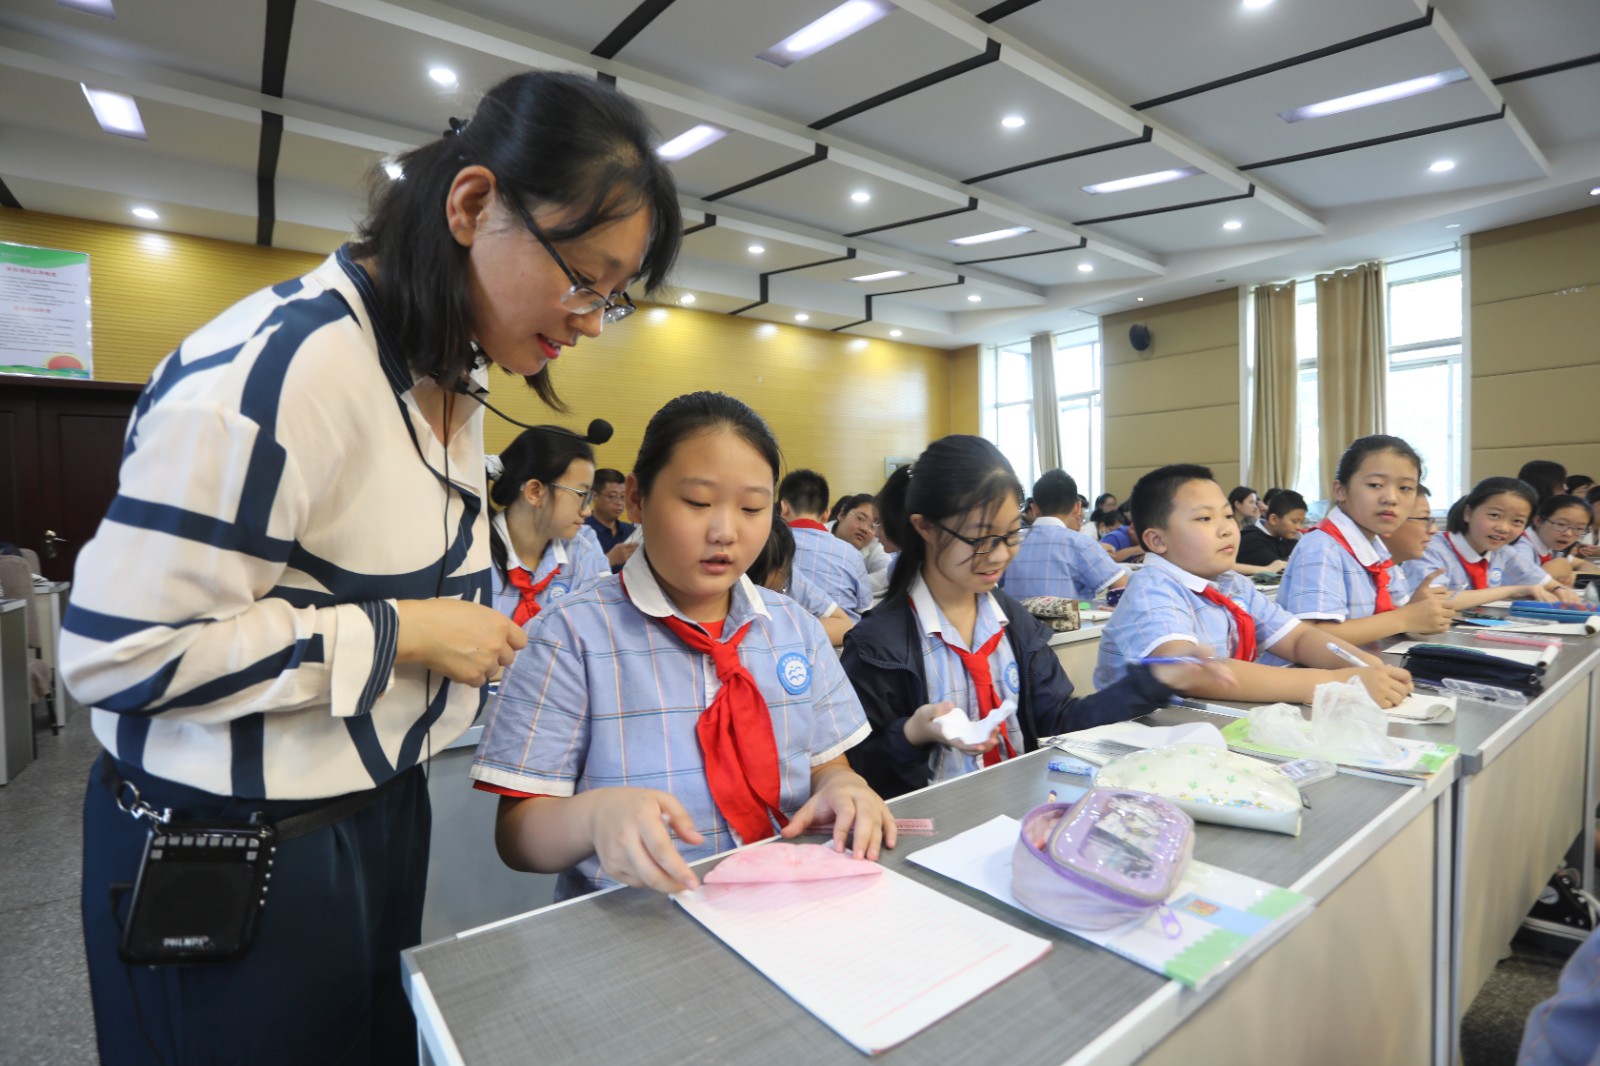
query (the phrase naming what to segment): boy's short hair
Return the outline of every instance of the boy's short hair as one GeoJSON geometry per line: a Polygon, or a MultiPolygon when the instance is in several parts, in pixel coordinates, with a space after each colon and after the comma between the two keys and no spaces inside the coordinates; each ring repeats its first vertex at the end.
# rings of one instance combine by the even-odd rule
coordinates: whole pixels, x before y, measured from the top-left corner
{"type": "Polygon", "coordinates": [[[1275,493],[1271,502],[1268,506],[1267,515],[1273,517],[1281,517],[1297,510],[1308,511],[1309,507],[1303,495],[1293,490],[1280,489],[1275,493]]]}
{"type": "Polygon", "coordinates": [[[1052,469],[1041,476],[1033,486],[1033,500],[1042,516],[1056,516],[1068,514],[1074,509],[1079,498],[1076,481],[1061,469],[1052,469]]]}
{"type": "Polygon", "coordinates": [[[1176,493],[1183,485],[1196,480],[1215,480],[1211,470],[1207,467],[1196,464],[1170,464],[1147,473],[1136,482],[1128,501],[1135,540],[1142,544],[1142,536],[1147,529],[1164,527],[1172,512],[1176,493]]]}
{"type": "Polygon", "coordinates": [[[626,476],[619,470],[612,468],[600,468],[596,470],[591,488],[597,493],[601,493],[609,484],[625,484],[626,476]]]}
{"type": "Polygon", "coordinates": [[[780,502],[787,503],[793,514],[822,514],[827,511],[830,497],[829,488],[825,477],[816,471],[802,468],[792,471],[784,477],[779,487],[780,502]]]}
{"type": "Polygon", "coordinates": [[[1586,493],[1586,500],[1592,505],[1600,501],[1600,483],[1586,493]]]}

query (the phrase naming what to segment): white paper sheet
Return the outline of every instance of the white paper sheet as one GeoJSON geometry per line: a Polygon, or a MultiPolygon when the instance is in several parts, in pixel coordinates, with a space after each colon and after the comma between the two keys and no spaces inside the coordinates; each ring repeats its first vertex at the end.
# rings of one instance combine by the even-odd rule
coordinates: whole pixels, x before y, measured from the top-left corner
{"type": "Polygon", "coordinates": [[[707,885],[672,897],[692,916],[813,1015],[859,1049],[871,1055],[901,1043],[1042,957],[1052,947],[1049,941],[1019,930],[886,868],[880,877],[774,884],[707,885]]]}
{"type": "Polygon", "coordinates": [[[1008,699],[978,720],[969,719],[957,709],[934,719],[945,739],[978,746],[988,740],[998,726],[1016,713],[1018,705],[1014,699],[1008,699]]]}
{"type": "Polygon", "coordinates": [[[1130,721],[1094,727],[1063,735],[1064,741],[1113,741],[1141,748],[1151,748],[1180,743],[1186,743],[1226,748],[1227,743],[1217,726],[1207,722],[1196,722],[1164,727],[1154,727],[1130,721]]]}
{"type": "Polygon", "coordinates": [[[1441,725],[1455,721],[1457,706],[1454,695],[1414,692],[1397,706],[1382,711],[1388,719],[1402,724],[1419,725],[1430,724],[1441,725]]]}

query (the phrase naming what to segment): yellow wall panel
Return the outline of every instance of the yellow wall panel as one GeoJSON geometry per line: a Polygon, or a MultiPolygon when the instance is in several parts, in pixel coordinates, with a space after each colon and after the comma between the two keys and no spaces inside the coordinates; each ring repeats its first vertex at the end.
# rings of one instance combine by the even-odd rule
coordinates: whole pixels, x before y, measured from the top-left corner
{"type": "MultiPolygon", "coordinates": [[[[1136,481],[1155,467],[1146,466],[1110,468],[1106,471],[1106,490],[1115,493],[1120,501],[1126,501],[1136,481]]],[[[1215,478],[1226,492],[1239,483],[1239,464],[1235,462],[1226,463],[1204,464],[1209,466],[1215,478]]],[[[1266,486],[1255,486],[1260,491],[1264,491],[1266,486]]]]}
{"type": "Polygon", "coordinates": [[[1119,398],[1117,415],[1179,410],[1238,403],[1238,346],[1231,346],[1166,358],[1157,358],[1105,366],[1104,385],[1107,394],[1116,394],[1119,398]]]}
{"type": "Polygon", "coordinates": [[[1491,476],[1514,476],[1526,462],[1538,459],[1553,459],[1565,465],[1570,473],[1600,477],[1600,442],[1577,445],[1542,446],[1476,449],[1472,452],[1473,476],[1478,479],[1491,476]]]}
{"type": "MultiPolygon", "coordinates": [[[[1474,380],[1472,403],[1473,445],[1480,449],[1586,444],[1596,442],[1595,398],[1600,395],[1600,361],[1589,365],[1506,375],[1474,380]]],[[[1545,458],[1561,459],[1556,454],[1545,458]]]]}
{"type": "Polygon", "coordinates": [[[1105,443],[1108,467],[1131,467],[1147,469],[1175,462],[1193,462],[1213,466],[1238,463],[1239,406],[1235,403],[1180,411],[1130,415],[1106,420],[1105,443]]]}
{"type": "Polygon", "coordinates": [[[1510,299],[1472,307],[1472,357],[1474,378],[1533,370],[1583,365],[1595,361],[1597,328],[1600,324],[1600,284],[1510,299]]]}
{"type": "Polygon", "coordinates": [[[1104,316],[1100,324],[1106,365],[1166,357],[1239,345],[1237,289],[1229,288],[1219,292],[1104,316]],[[1143,353],[1134,351],[1128,339],[1128,327],[1135,323],[1146,324],[1153,336],[1152,346],[1143,353]]]}
{"type": "MultiPolygon", "coordinates": [[[[598,455],[602,465],[631,468],[644,427],[661,404],[682,393],[708,388],[736,395],[763,413],[779,437],[788,465],[814,467],[828,476],[835,495],[881,488],[885,457],[914,456],[958,421],[965,431],[977,432],[977,348],[957,352],[677,308],[652,307],[566,352],[551,374],[573,414],[561,418],[542,406],[519,378],[491,372],[492,401],[517,420],[533,423],[561,422],[579,427],[598,416],[613,422],[617,433],[598,455]]],[[[0,208],[0,240],[90,253],[95,379],[141,383],[181,339],[251,292],[315,268],[321,256],[0,208]]],[[[490,413],[486,422],[486,446],[496,452],[521,431],[490,413]]]]}
{"type": "Polygon", "coordinates": [[[1594,207],[1473,235],[1469,244],[1472,260],[1472,302],[1476,305],[1541,293],[1552,292],[1579,285],[1600,283],[1600,207],[1594,207]]]}

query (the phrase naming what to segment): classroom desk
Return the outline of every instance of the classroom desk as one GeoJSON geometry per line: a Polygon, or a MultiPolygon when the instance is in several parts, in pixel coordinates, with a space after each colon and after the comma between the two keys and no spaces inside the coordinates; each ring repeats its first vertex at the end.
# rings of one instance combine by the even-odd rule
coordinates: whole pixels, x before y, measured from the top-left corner
{"type": "Polygon", "coordinates": [[[30,656],[26,638],[25,599],[0,599],[0,785],[8,784],[33,759],[33,719],[28,673],[30,656]]]}
{"type": "Polygon", "coordinates": [[[1096,691],[1093,678],[1099,650],[1099,642],[1105,623],[1091,623],[1076,631],[1053,634],[1049,642],[1062,666],[1072,681],[1076,695],[1087,695],[1096,691]]]}
{"type": "MultiPolygon", "coordinates": [[[[1055,947],[1041,961],[909,1041],[875,1058],[886,1062],[1131,1063],[1149,1052],[1152,1063],[1281,1061],[1286,1041],[1329,1062],[1421,1062],[1437,1055],[1441,895],[1433,889],[1454,770],[1422,786],[1341,775],[1307,790],[1313,803],[1300,838],[1208,825],[1198,827],[1195,857],[1308,893],[1319,903],[1314,912],[1259,958],[1197,993],[907,862],[906,855],[932,842],[911,837],[883,860],[891,868],[1002,920],[1051,939],[1055,947]]],[[[823,1026],[665,897],[644,890],[618,889],[557,905],[409,950],[402,957],[425,1062],[454,1063],[748,1061],[861,1063],[865,1057],[823,1026]]],[[[1047,773],[1045,751],[895,800],[897,816],[935,818],[941,840],[1001,813],[1020,817],[1065,778],[1047,773]]]]}
{"type": "Polygon", "coordinates": [[[57,660],[57,651],[62,620],[72,582],[64,581],[35,586],[35,604],[38,611],[40,658],[53,668],[53,723],[57,729],[66,725],[71,712],[81,709],[62,682],[57,660]]]}

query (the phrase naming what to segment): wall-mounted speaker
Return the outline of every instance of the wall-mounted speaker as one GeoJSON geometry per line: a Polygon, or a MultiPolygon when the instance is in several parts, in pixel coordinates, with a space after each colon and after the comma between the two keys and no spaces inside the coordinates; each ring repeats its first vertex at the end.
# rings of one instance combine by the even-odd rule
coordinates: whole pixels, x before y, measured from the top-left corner
{"type": "Polygon", "coordinates": [[[1129,327],[1129,341],[1134,350],[1142,352],[1148,350],[1153,340],[1150,330],[1143,324],[1136,323],[1129,327]]]}

